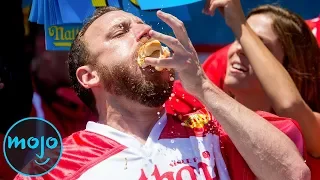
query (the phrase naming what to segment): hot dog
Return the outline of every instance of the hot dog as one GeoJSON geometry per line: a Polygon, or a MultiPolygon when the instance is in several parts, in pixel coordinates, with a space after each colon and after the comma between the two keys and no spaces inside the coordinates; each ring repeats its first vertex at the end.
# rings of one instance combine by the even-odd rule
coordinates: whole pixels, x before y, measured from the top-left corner
{"type": "MultiPolygon", "coordinates": [[[[157,40],[152,39],[147,42],[139,49],[138,53],[138,57],[137,62],[140,67],[144,67],[146,66],[144,61],[145,57],[164,58],[166,58],[170,56],[170,53],[169,48],[160,45],[162,44],[157,40]]],[[[157,67],[154,68],[158,71],[161,71],[165,68],[155,66],[157,67]]]]}

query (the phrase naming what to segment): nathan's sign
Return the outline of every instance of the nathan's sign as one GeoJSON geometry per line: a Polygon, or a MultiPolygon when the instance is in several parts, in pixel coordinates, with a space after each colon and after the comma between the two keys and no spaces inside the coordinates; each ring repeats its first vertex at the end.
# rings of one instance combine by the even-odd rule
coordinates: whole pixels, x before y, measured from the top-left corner
{"type": "Polygon", "coordinates": [[[202,0],[130,0],[133,4],[141,8],[141,10],[150,10],[168,8],[177,7],[194,3],[201,1],[202,0]]]}
{"type": "Polygon", "coordinates": [[[71,45],[77,34],[80,30],[82,27],[82,25],[80,24],[77,24],[73,25],[60,25],[50,26],[46,28],[46,49],[49,50],[57,50],[68,51],[71,45]]]}
{"type": "MultiPolygon", "coordinates": [[[[69,25],[58,25],[46,27],[45,36],[46,34],[46,49],[49,50],[64,51],[68,51],[70,48],[75,37],[82,27],[82,25],[80,24],[73,24],[69,25]]],[[[172,36],[174,36],[173,32],[171,31],[167,32],[161,32],[163,33],[172,36]]]]}

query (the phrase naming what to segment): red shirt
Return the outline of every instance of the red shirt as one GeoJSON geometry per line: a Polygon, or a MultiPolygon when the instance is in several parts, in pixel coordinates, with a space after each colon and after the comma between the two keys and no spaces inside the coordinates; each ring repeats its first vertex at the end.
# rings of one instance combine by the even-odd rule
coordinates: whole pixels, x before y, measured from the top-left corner
{"type": "Polygon", "coordinates": [[[206,74],[211,81],[220,88],[223,89],[224,83],[224,79],[226,74],[227,64],[227,56],[230,45],[228,45],[210,55],[207,59],[203,64],[203,68],[206,74]]]}
{"type": "MultiPolygon", "coordinates": [[[[36,178],[24,177],[20,175],[15,178],[16,180],[27,179],[49,180],[62,179],[106,179],[166,179],[170,180],[179,179],[197,179],[196,175],[205,179],[213,179],[254,180],[256,178],[242,157],[233,144],[231,140],[218,123],[204,108],[199,111],[181,116],[173,116],[169,114],[161,118],[155,125],[150,134],[146,143],[142,145],[133,137],[105,125],[89,122],[86,129],[73,134],[64,140],[63,152],[62,157],[57,166],[48,174],[36,178]]],[[[296,145],[301,153],[303,150],[303,140],[302,136],[294,122],[287,118],[283,118],[264,112],[256,112],[287,135],[296,145]]],[[[31,165],[30,170],[37,170],[38,166],[35,167],[31,165]]]]}
{"type": "Polygon", "coordinates": [[[320,46],[320,15],[319,17],[312,19],[306,21],[306,22],[315,36],[316,36],[316,38],[320,46]]]}

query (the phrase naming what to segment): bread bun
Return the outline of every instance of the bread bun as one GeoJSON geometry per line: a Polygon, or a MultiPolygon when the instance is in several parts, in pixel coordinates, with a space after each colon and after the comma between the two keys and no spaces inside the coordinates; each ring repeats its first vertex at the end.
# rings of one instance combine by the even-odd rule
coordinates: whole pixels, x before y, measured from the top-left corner
{"type": "MultiPolygon", "coordinates": [[[[170,56],[170,53],[169,48],[161,46],[161,45],[160,41],[156,40],[150,40],[142,46],[139,50],[138,53],[138,57],[137,62],[140,67],[144,67],[146,66],[144,62],[145,57],[164,58],[166,58],[170,56]]],[[[156,67],[154,68],[158,71],[162,71],[164,69],[160,67],[156,67]]]]}

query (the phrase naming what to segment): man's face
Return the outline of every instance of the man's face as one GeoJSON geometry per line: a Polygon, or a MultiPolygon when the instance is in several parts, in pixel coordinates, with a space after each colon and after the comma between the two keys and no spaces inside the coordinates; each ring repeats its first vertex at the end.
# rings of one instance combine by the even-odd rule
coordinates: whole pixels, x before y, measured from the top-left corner
{"type": "Polygon", "coordinates": [[[140,68],[137,63],[137,55],[138,50],[148,39],[148,33],[151,29],[151,27],[147,25],[139,18],[123,11],[113,11],[103,15],[92,23],[86,32],[84,38],[91,55],[96,62],[94,62],[94,67],[98,73],[102,84],[107,92],[113,94],[113,95],[124,96],[129,99],[150,107],[158,107],[164,104],[171,94],[173,82],[169,78],[174,76],[174,72],[165,70],[161,72],[156,71],[153,67],[140,68]]]}

